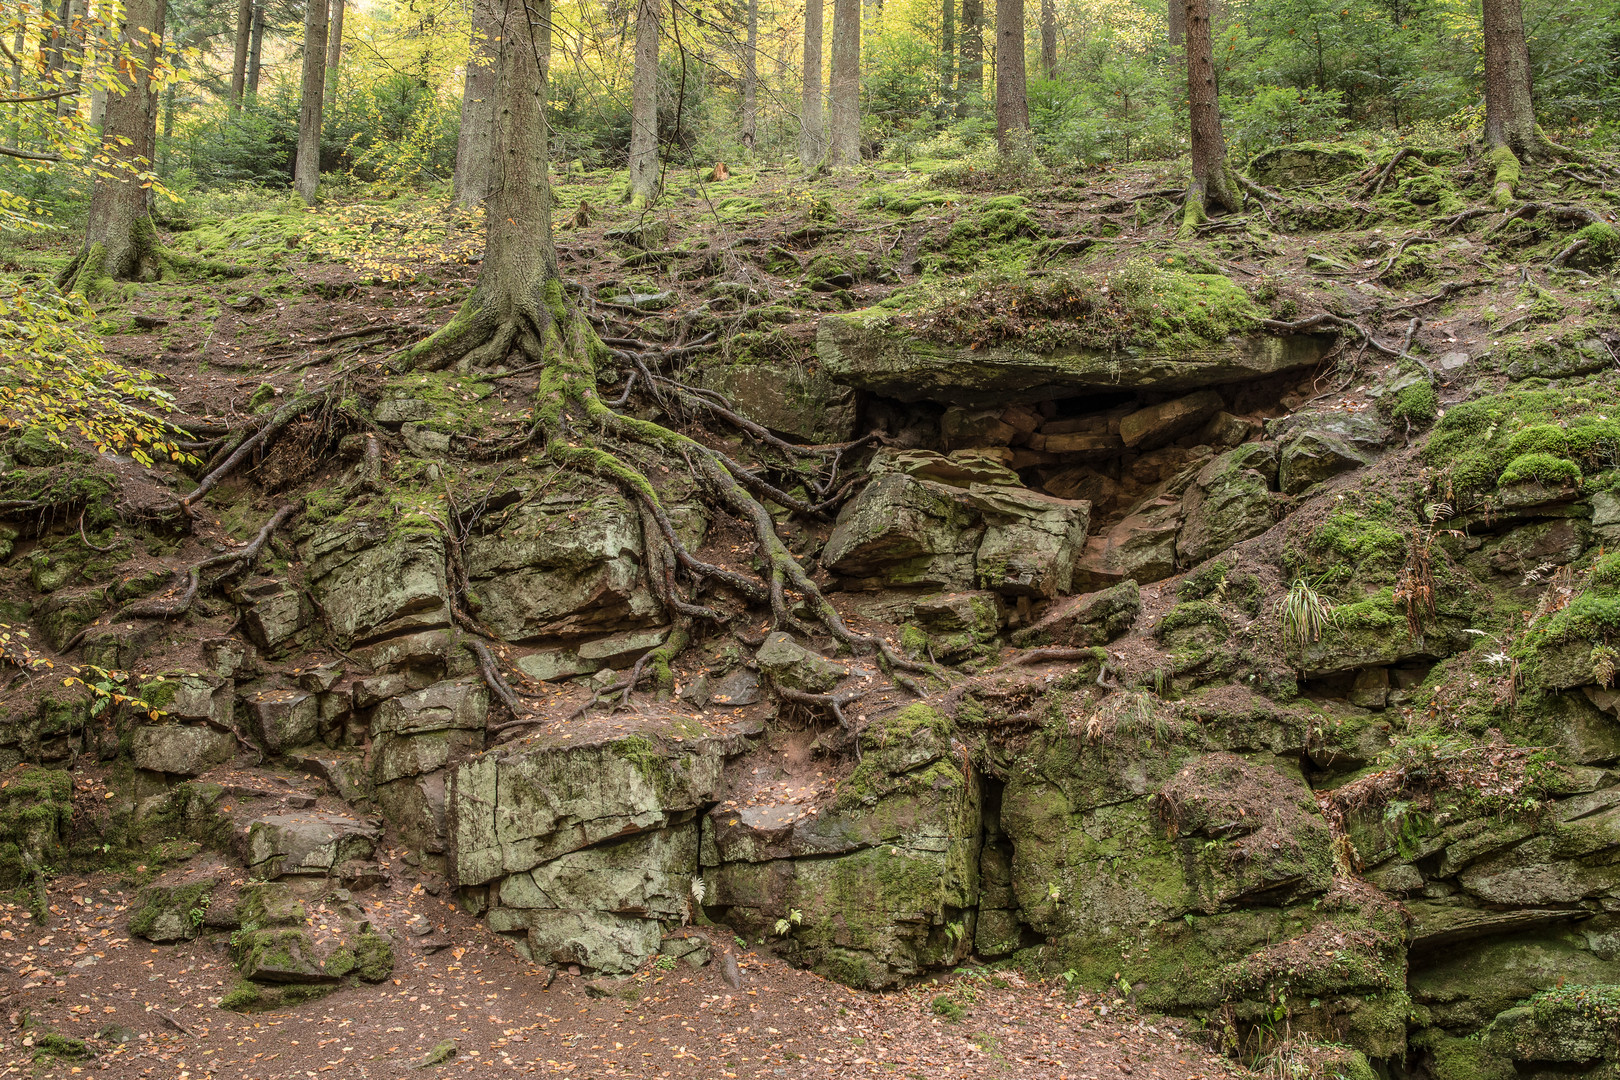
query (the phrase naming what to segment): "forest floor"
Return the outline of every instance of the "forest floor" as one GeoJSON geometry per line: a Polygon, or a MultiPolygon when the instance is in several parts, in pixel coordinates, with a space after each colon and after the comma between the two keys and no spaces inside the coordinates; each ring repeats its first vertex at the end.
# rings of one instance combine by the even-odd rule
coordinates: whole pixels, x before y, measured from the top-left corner
{"type": "MultiPolygon", "coordinates": [[[[1013,972],[976,969],[888,994],[860,993],[787,965],[763,950],[740,952],[738,989],[726,982],[719,962],[694,970],[683,962],[606,984],[563,971],[551,982],[546,969],[519,959],[488,929],[406,874],[356,897],[376,928],[394,930],[400,944],[393,979],[346,990],[288,1012],[237,1014],[214,1006],[234,978],[225,935],[159,948],[126,936],[130,882],[99,874],[55,879],[50,890],[51,918],[41,927],[17,904],[0,905],[0,1002],[10,1012],[0,1056],[0,1076],[62,1077],[86,1074],[158,1080],[219,1078],[366,1077],[522,1074],[717,1080],[736,1077],[1039,1077],[1051,1080],[1203,1080],[1250,1075],[1182,1032],[1183,1024],[1066,991],[1062,979],[1036,981],[1013,972]],[[83,1040],[93,1057],[51,1054],[49,1033],[83,1040]],[[426,937],[407,928],[419,916],[435,925],[426,937]]],[[[241,871],[218,865],[187,870],[228,876],[241,871]]]]}

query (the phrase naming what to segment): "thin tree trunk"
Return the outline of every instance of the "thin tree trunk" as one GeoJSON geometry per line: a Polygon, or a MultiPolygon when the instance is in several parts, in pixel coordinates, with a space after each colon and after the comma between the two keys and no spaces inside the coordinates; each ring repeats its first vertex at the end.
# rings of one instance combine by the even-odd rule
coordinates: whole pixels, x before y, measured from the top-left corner
{"type": "Polygon", "coordinates": [[[803,63],[803,80],[799,153],[801,165],[808,170],[820,163],[826,151],[823,110],[822,43],[824,16],[823,0],[805,0],[805,15],[803,63]]]}
{"type": "Polygon", "coordinates": [[[657,99],[658,55],[662,13],[661,0],[638,0],[636,11],[636,29],[632,95],[631,131],[629,153],[629,201],[634,208],[645,207],[657,196],[659,180],[657,99]]]}
{"type": "MultiPolygon", "coordinates": [[[[176,81],[170,80],[164,86],[162,96],[162,117],[161,138],[156,144],[158,148],[157,173],[161,176],[167,175],[170,142],[172,138],[176,111],[176,81]]],[[[148,204],[150,208],[152,197],[149,188],[148,193],[148,204]]]]}
{"type": "MultiPolygon", "coordinates": [[[[22,57],[27,34],[27,8],[19,10],[18,23],[14,38],[12,50],[11,80],[10,85],[14,88],[21,87],[22,71],[22,57]]],[[[22,104],[13,104],[11,130],[9,142],[13,146],[18,146],[20,142],[21,116],[22,104]]]]}
{"type": "Polygon", "coordinates": [[[1168,40],[1172,47],[1179,49],[1184,45],[1186,29],[1186,11],[1185,0],[1169,0],[1167,12],[1168,40]]]}
{"type": "Polygon", "coordinates": [[[1241,210],[1242,200],[1235,181],[1230,175],[1219,111],[1208,0],[1185,0],[1190,118],[1190,151],[1192,176],[1184,213],[1184,230],[1204,221],[1208,210],[1215,206],[1234,211],[1241,210]]]}
{"type": "Polygon", "coordinates": [[[1026,134],[1030,128],[1028,107],[1025,47],[1024,0],[997,0],[996,93],[996,108],[998,146],[1003,155],[1019,149],[1021,142],[1027,148],[1026,134]]]}
{"type": "Polygon", "coordinates": [[[67,30],[71,0],[63,0],[53,9],[42,6],[41,49],[45,56],[45,74],[47,81],[64,67],[67,41],[67,30]]]}
{"type": "Polygon", "coordinates": [[[254,8],[252,0],[239,0],[235,33],[233,62],[230,95],[230,104],[233,111],[240,110],[246,86],[247,66],[252,33],[254,8]]]}
{"type": "Polygon", "coordinates": [[[320,168],[320,147],[328,22],[328,0],[307,0],[305,15],[301,93],[298,138],[293,187],[308,205],[313,203],[318,185],[320,168]]]}
{"type": "Polygon", "coordinates": [[[956,50],[955,0],[942,0],[941,13],[940,78],[941,116],[950,115],[954,110],[954,98],[956,90],[956,50]]]}
{"type": "Polygon", "coordinates": [[[757,72],[758,0],[747,0],[744,64],[743,62],[742,110],[740,141],[744,148],[752,150],[756,143],[758,77],[757,72]]]}
{"type": "Polygon", "coordinates": [[[860,141],[859,86],[861,39],[861,0],[834,0],[831,82],[831,133],[828,162],[837,166],[856,166],[861,160],[860,141]]]}
{"type": "Polygon", "coordinates": [[[96,179],[88,209],[85,246],[59,279],[65,287],[75,287],[88,294],[96,292],[104,279],[153,280],[161,273],[161,256],[147,208],[147,183],[155,153],[157,95],[149,75],[160,52],[165,13],[164,0],[125,0],[120,46],[134,62],[122,65],[109,95],[100,152],[114,164],[96,179]]]}
{"type": "Polygon", "coordinates": [[[500,11],[493,0],[474,0],[472,11],[473,26],[470,38],[453,186],[455,203],[464,207],[473,207],[481,204],[489,194],[491,161],[496,106],[494,94],[500,11]]]}
{"type": "Polygon", "coordinates": [[[337,90],[343,45],[343,29],[345,10],[345,0],[330,0],[331,7],[329,36],[327,46],[325,95],[326,99],[335,99],[337,90]]]}
{"type": "Polygon", "coordinates": [[[983,82],[983,0],[962,0],[961,17],[960,63],[958,75],[958,98],[957,117],[965,117],[974,105],[974,99],[982,96],[983,82]]]}
{"type": "Polygon", "coordinates": [[[1055,0],[1041,0],[1041,65],[1043,78],[1051,81],[1057,77],[1058,54],[1057,49],[1057,18],[1055,0]]]}
{"type": "Polygon", "coordinates": [[[70,0],[67,11],[61,55],[64,79],[62,89],[74,91],[56,102],[57,117],[65,117],[75,114],[78,108],[77,92],[82,83],[85,26],[88,7],[86,0],[70,0]]]}
{"type": "Polygon", "coordinates": [[[261,70],[262,46],[264,33],[265,15],[263,0],[254,0],[246,89],[248,94],[257,94],[261,70]]]}

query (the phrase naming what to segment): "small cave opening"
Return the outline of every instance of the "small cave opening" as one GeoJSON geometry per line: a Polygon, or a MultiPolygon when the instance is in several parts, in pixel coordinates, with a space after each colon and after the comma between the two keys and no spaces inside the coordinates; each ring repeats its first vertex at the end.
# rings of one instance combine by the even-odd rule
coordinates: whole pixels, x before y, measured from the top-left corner
{"type": "Polygon", "coordinates": [[[982,959],[995,959],[1005,957],[1027,946],[1040,943],[1043,939],[1023,922],[1013,883],[1014,845],[1011,836],[1002,829],[1001,810],[1005,781],[987,775],[983,778],[979,867],[979,903],[976,918],[974,952],[982,959]]]}

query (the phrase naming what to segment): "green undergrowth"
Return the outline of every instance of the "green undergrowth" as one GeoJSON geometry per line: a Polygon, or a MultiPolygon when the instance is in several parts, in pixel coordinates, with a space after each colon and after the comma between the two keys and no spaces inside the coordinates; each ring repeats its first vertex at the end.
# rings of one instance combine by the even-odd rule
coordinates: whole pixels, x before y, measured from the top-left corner
{"type": "Polygon", "coordinates": [[[1531,388],[1511,390],[1452,407],[1436,424],[1424,450],[1425,458],[1440,470],[1450,493],[1460,500],[1488,497],[1498,486],[1535,478],[1548,482],[1580,482],[1583,475],[1614,467],[1620,457],[1620,396],[1595,378],[1556,389],[1531,388]]]}

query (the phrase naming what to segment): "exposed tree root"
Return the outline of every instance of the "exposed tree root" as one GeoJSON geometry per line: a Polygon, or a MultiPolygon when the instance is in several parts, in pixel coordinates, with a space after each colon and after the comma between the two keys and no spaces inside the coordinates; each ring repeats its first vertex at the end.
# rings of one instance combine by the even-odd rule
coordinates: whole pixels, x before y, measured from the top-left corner
{"type": "Polygon", "coordinates": [[[117,265],[110,265],[106,244],[89,243],[57,274],[56,285],[63,293],[76,292],[92,299],[113,290],[115,280],[150,282],[176,272],[202,273],[220,277],[239,278],[252,272],[252,268],[186,256],[165,247],[158,240],[155,228],[148,216],[136,221],[130,243],[117,260],[117,265]]]}
{"type": "Polygon", "coordinates": [[[844,707],[864,697],[869,692],[865,689],[848,691],[838,694],[824,694],[810,693],[780,686],[775,686],[776,693],[785,700],[798,704],[824,708],[828,710],[844,731],[854,734],[853,724],[843,711],[844,707]]]}
{"type": "Polygon", "coordinates": [[[1367,328],[1355,322],[1327,312],[1323,312],[1303,319],[1291,322],[1267,319],[1260,320],[1262,326],[1277,332],[1289,334],[1305,332],[1328,325],[1351,329],[1370,347],[1383,355],[1398,359],[1406,355],[1404,349],[1395,349],[1380,343],[1367,328]]]}
{"type": "Polygon", "coordinates": [[[325,403],[331,399],[332,391],[328,389],[298,396],[277,410],[268,421],[237,443],[234,450],[217,466],[211,467],[192,492],[181,499],[181,507],[189,512],[191,506],[221,482],[256,448],[264,445],[285,426],[312,406],[325,403]]]}
{"type": "Polygon", "coordinates": [[[91,551],[104,554],[112,552],[117,546],[116,542],[105,546],[98,546],[89,540],[84,528],[84,511],[81,511],[78,521],[78,530],[82,544],[91,551]]]}
{"type": "Polygon", "coordinates": [[[1554,205],[1542,203],[1525,203],[1513,209],[1485,233],[1484,238],[1489,239],[1501,233],[1515,220],[1530,220],[1543,213],[1557,221],[1584,225],[1604,223],[1604,218],[1589,208],[1571,205],[1554,205]]]}
{"type": "MultiPolygon", "coordinates": [[[[193,565],[185,571],[177,571],[177,576],[183,573],[188,585],[180,597],[173,599],[144,599],[128,604],[107,619],[107,625],[128,618],[172,619],[181,617],[189,611],[201,589],[203,573],[211,570],[226,569],[221,578],[240,572],[251,566],[273,534],[299,507],[288,503],[278,510],[247,545],[242,548],[212,556],[193,565]]],[[[94,627],[102,624],[99,620],[82,630],[63,646],[61,651],[64,655],[76,648],[94,627]]]]}
{"type": "Polygon", "coordinates": [[[1376,198],[1382,191],[1387,182],[1391,179],[1399,165],[1408,157],[1414,153],[1411,147],[1401,147],[1392,157],[1385,167],[1377,172],[1366,184],[1365,189],[1371,197],[1376,198]]]}

